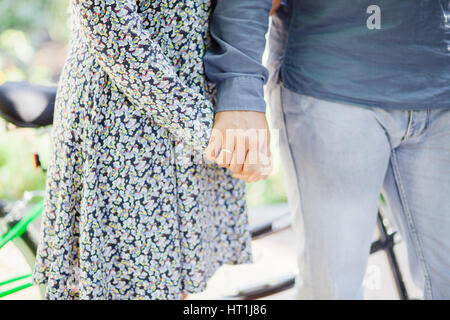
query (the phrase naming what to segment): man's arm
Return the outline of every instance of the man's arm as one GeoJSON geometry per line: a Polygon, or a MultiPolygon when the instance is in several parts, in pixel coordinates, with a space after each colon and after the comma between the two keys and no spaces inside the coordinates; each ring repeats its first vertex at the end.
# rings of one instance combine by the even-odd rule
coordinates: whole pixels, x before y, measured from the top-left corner
{"type": "Polygon", "coordinates": [[[211,33],[213,40],[212,46],[205,56],[205,67],[207,76],[216,83],[218,90],[218,102],[215,110],[216,114],[213,131],[207,150],[207,158],[232,171],[236,177],[251,183],[268,177],[271,170],[264,170],[270,167],[270,136],[265,115],[265,104],[263,87],[267,80],[268,72],[262,64],[262,57],[265,46],[265,37],[268,27],[269,14],[279,1],[275,0],[216,0],[216,4],[211,21],[211,33]]]}
{"type": "Polygon", "coordinates": [[[268,28],[269,14],[272,8],[272,0],[217,0],[212,17],[210,29],[213,42],[204,59],[206,73],[209,79],[217,85],[218,92],[216,112],[227,111],[254,111],[265,112],[265,105],[263,87],[268,77],[267,69],[262,64],[262,57],[265,46],[265,35],[268,28]]]}

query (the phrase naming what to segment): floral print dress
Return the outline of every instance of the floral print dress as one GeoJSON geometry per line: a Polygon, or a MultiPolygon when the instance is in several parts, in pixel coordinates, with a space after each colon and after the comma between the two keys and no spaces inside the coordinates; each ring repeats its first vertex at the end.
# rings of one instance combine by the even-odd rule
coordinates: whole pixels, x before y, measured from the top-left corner
{"type": "Polygon", "coordinates": [[[207,145],[213,121],[214,88],[204,76],[202,57],[209,43],[208,22],[211,9],[210,0],[71,0],[72,29],[69,53],[60,81],[52,131],[52,155],[49,162],[41,236],[33,278],[34,283],[47,285],[46,297],[52,299],[180,299],[182,293],[194,293],[204,290],[208,279],[221,264],[251,263],[250,237],[248,229],[244,183],[230,177],[227,171],[202,159],[201,150],[207,145]]]}

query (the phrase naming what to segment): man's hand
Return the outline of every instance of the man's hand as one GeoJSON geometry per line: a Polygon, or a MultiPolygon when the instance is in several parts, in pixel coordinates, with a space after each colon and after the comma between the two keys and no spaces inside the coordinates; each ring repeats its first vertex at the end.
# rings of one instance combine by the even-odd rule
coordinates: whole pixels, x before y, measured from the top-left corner
{"type": "Polygon", "coordinates": [[[269,177],[271,170],[270,147],[270,135],[265,114],[261,112],[247,111],[223,111],[216,114],[212,133],[209,144],[206,150],[206,155],[209,160],[217,162],[222,167],[228,168],[234,173],[234,177],[239,178],[247,182],[253,182],[269,177]]]}

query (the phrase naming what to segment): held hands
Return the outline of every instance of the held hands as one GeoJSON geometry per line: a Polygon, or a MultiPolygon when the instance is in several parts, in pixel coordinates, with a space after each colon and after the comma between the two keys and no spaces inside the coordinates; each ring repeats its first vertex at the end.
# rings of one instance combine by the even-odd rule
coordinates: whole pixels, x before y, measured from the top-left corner
{"type": "MultiPolygon", "coordinates": [[[[206,156],[208,160],[217,162],[219,166],[227,168],[233,172],[233,177],[241,179],[247,182],[255,182],[262,179],[267,179],[272,170],[272,162],[270,150],[270,134],[265,114],[261,112],[247,111],[223,111],[216,114],[213,128],[210,140],[206,152],[206,156]]],[[[272,0],[272,8],[269,15],[273,15],[281,4],[282,0],[272,0]]]]}
{"type": "Polygon", "coordinates": [[[211,137],[206,152],[206,156],[208,160],[217,162],[219,166],[227,168],[233,172],[233,176],[248,182],[255,182],[261,179],[267,179],[271,172],[270,135],[265,114],[261,112],[247,111],[223,111],[216,114],[211,137]]]}

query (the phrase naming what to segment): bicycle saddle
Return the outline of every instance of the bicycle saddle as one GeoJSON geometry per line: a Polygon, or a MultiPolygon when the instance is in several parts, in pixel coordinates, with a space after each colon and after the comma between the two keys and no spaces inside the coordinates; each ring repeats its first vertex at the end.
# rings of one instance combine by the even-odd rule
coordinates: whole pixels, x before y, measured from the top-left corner
{"type": "Polygon", "coordinates": [[[7,82],[0,86],[0,116],[19,127],[27,127],[36,128],[52,124],[55,98],[56,94],[56,88],[32,84],[27,82],[7,82]]]}

